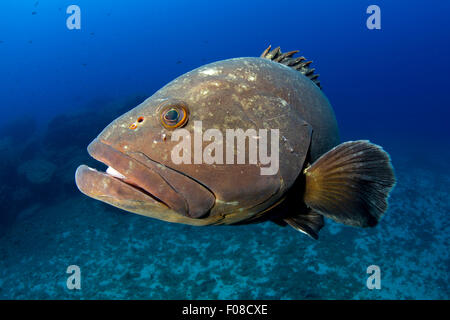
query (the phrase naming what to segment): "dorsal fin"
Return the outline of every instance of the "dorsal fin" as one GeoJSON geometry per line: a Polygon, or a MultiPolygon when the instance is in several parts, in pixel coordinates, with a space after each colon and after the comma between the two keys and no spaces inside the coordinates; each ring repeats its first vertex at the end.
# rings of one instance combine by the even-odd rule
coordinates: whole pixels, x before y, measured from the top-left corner
{"type": "Polygon", "coordinates": [[[292,68],[299,71],[311,80],[321,89],[320,81],[318,80],[319,74],[314,74],[315,69],[310,67],[312,61],[308,61],[303,57],[293,58],[293,55],[299,52],[298,50],[292,51],[286,53],[282,53],[279,46],[272,50],[270,45],[261,55],[261,57],[283,64],[292,68]]]}

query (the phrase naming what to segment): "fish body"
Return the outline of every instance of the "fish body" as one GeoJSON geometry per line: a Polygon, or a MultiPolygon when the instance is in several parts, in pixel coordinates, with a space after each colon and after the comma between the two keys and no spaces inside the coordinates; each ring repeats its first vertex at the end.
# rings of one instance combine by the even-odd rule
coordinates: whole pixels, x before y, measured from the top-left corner
{"type": "Polygon", "coordinates": [[[262,220],[272,220],[281,224],[287,224],[315,238],[323,224],[323,215],[351,225],[367,226],[376,224],[387,207],[380,203],[373,204],[372,194],[381,192],[379,201],[386,203],[386,199],[395,181],[389,158],[381,148],[364,141],[353,142],[339,146],[339,133],[333,109],[321,89],[316,75],[304,58],[291,58],[295,52],[284,54],[278,49],[265,51],[261,57],[247,57],[224,60],[202,66],[181,76],[169,83],[143,102],[108,125],[87,148],[91,156],[109,166],[107,172],[103,173],[83,165],[76,170],[76,182],[80,190],[89,196],[128,211],[166,221],[200,226],[207,225],[250,223],[262,220]],[[261,149],[261,133],[270,134],[272,156],[276,154],[271,163],[263,163],[260,152],[252,162],[250,152],[252,143],[261,149]],[[229,147],[228,133],[240,130],[246,140],[246,153],[239,163],[238,137],[229,147]],[[368,193],[362,204],[358,198],[357,189],[358,183],[365,185],[368,193]],[[205,150],[216,158],[224,161],[208,162],[205,150]],[[183,155],[184,163],[174,162],[174,154],[183,155]],[[363,157],[366,150],[373,151],[372,158],[363,157]],[[274,170],[269,174],[261,174],[270,165],[274,170]],[[229,151],[233,151],[233,161],[227,163],[229,151]],[[373,170],[363,163],[378,163],[373,170]],[[337,171],[332,164],[342,162],[337,171]],[[341,184],[343,190],[335,189],[336,184],[341,184]],[[348,211],[355,215],[347,219],[348,211]],[[315,166],[316,161],[321,161],[321,166],[315,166]],[[332,158],[341,154],[343,159],[332,158]]]}

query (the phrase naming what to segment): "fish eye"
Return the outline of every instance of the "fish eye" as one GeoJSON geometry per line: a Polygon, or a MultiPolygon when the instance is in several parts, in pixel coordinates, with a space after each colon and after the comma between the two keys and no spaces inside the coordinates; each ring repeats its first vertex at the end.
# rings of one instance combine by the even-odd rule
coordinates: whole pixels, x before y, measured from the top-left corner
{"type": "Polygon", "coordinates": [[[188,119],[188,112],[186,107],[182,105],[170,105],[163,109],[161,113],[161,122],[163,126],[169,129],[172,129],[180,127],[186,124],[188,119]]]}
{"type": "Polygon", "coordinates": [[[179,114],[177,110],[175,109],[171,109],[167,111],[164,116],[164,120],[167,122],[174,122],[178,120],[179,116],[179,114]]]}

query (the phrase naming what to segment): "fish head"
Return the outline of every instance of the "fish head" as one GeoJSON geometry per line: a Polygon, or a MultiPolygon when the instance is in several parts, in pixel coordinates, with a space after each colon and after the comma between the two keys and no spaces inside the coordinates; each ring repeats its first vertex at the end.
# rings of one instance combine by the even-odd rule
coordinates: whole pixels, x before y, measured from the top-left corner
{"type": "MultiPolygon", "coordinates": [[[[101,172],[83,165],[76,170],[76,182],[79,189],[87,195],[125,210],[166,221],[197,225],[232,223],[246,219],[270,205],[277,198],[282,182],[279,174],[261,175],[261,163],[250,163],[248,153],[243,163],[237,163],[236,158],[230,163],[226,161],[226,129],[258,129],[258,124],[249,117],[240,102],[243,83],[236,74],[236,62],[224,60],[194,70],[179,77],[165,86],[139,105],[113,121],[88,145],[88,152],[92,157],[108,166],[107,172],[101,172]],[[223,150],[222,161],[206,162],[204,156],[208,146],[214,140],[223,150]],[[222,134],[223,141],[207,139],[202,135],[212,128],[222,134]],[[174,160],[177,155],[184,155],[184,161],[174,160]]],[[[252,94],[246,90],[245,95],[252,94]]]]}

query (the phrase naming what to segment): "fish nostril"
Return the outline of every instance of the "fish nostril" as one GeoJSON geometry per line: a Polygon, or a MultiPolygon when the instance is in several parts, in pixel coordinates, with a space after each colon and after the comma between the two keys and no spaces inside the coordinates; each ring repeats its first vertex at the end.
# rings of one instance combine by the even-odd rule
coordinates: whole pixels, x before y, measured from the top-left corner
{"type": "Polygon", "coordinates": [[[138,126],[138,124],[140,124],[144,121],[144,117],[142,116],[140,116],[137,120],[136,122],[132,123],[129,127],[129,129],[133,130],[137,128],[138,126]]]}

